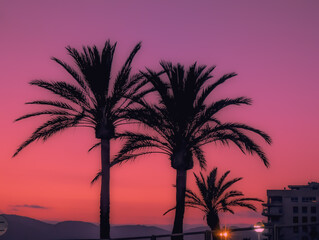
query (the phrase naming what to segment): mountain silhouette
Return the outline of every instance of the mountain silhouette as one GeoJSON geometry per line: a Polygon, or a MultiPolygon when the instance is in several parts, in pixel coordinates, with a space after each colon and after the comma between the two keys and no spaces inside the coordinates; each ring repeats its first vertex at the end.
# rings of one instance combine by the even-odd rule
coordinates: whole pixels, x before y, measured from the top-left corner
{"type": "MultiPolygon", "coordinates": [[[[66,239],[99,239],[99,226],[92,223],[77,221],[66,221],[53,224],[43,222],[38,220],[22,216],[1,214],[8,220],[8,228],[6,233],[2,236],[0,236],[0,240],[43,240],[66,239]]],[[[169,231],[157,227],[140,225],[124,225],[122,226],[115,226],[111,227],[111,234],[112,238],[159,235],[164,234],[169,234],[169,231]]]]}
{"type": "MultiPolygon", "coordinates": [[[[59,222],[55,224],[47,223],[27,217],[16,215],[10,215],[2,214],[8,222],[8,228],[6,233],[2,236],[0,236],[0,240],[47,240],[70,239],[99,239],[99,226],[93,223],[78,221],[67,221],[59,222]]],[[[111,227],[111,234],[112,238],[136,237],[140,236],[163,235],[170,234],[170,231],[155,226],[135,225],[119,225],[111,227]]],[[[245,231],[243,232],[237,232],[233,234],[232,239],[237,240],[246,238],[254,239],[257,237],[255,231],[245,231]]],[[[204,239],[204,234],[198,235],[184,236],[184,240],[197,240],[204,239]]],[[[204,231],[210,228],[203,226],[201,227],[189,228],[185,233],[204,231]]],[[[169,236],[164,238],[160,240],[170,240],[169,236]]]]}

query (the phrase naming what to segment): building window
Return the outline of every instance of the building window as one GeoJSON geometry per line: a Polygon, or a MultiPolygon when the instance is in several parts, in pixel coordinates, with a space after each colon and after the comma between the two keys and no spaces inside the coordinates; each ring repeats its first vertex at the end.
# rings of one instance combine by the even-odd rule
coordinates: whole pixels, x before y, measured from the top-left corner
{"type": "Polygon", "coordinates": [[[278,223],[278,222],[280,219],[280,217],[273,216],[275,217],[272,217],[269,219],[271,223],[278,223]]]}
{"type": "Polygon", "coordinates": [[[298,223],[298,218],[299,217],[295,216],[293,218],[293,223],[298,223]]]}
{"type": "Polygon", "coordinates": [[[298,212],[298,206],[293,206],[293,213],[297,214],[298,212]]]}
{"type": "Polygon", "coordinates": [[[295,233],[299,233],[299,227],[298,226],[294,226],[293,229],[294,234],[295,233]]]}
{"type": "Polygon", "coordinates": [[[302,213],[307,213],[307,207],[303,206],[305,207],[302,207],[302,213]]]}
{"type": "Polygon", "coordinates": [[[316,222],[317,221],[317,217],[316,216],[312,216],[311,218],[311,222],[316,222]]]}
{"type": "Polygon", "coordinates": [[[315,239],[319,239],[315,237],[318,236],[318,232],[315,226],[312,226],[310,232],[310,236],[314,237],[312,238],[315,239]]]}
{"type": "Polygon", "coordinates": [[[274,196],[270,198],[270,203],[282,203],[282,196],[274,196]]]}
{"type": "Polygon", "coordinates": [[[298,197],[291,197],[291,202],[298,202],[298,197]]]}
{"type": "Polygon", "coordinates": [[[302,223],[307,223],[307,218],[308,217],[304,216],[302,218],[302,223]]]}
{"type": "Polygon", "coordinates": [[[311,213],[316,213],[316,208],[317,207],[313,206],[311,208],[311,213]]]}
{"type": "Polygon", "coordinates": [[[302,226],[302,232],[307,233],[308,231],[308,227],[306,226],[302,226]]]}
{"type": "Polygon", "coordinates": [[[302,197],[302,202],[316,202],[316,197],[302,197]]]}

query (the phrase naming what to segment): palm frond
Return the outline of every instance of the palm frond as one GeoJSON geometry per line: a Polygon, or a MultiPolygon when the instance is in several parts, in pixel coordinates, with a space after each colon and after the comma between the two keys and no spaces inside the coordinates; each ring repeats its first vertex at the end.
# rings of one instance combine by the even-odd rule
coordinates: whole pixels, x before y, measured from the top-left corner
{"type": "Polygon", "coordinates": [[[24,104],[30,104],[34,105],[32,104],[43,105],[47,105],[55,107],[64,109],[73,111],[77,112],[77,110],[69,104],[68,104],[64,102],[58,101],[43,100],[39,100],[37,101],[27,102],[24,104]]]}
{"type": "Polygon", "coordinates": [[[186,189],[186,198],[185,203],[187,203],[187,204],[196,206],[201,209],[203,209],[203,211],[206,211],[208,209],[206,203],[202,201],[200,197],[198,197],[195,193],[188,189],[186,189]]]}
{"type": "Polygon", "coordinates": [[[194,118],[188,134],[190,135],[194,135],[198,134],[198,132],[202,130],[202,128],[206,123],[211,121],[216,118],[213,116],[223,109],[230,106],[235,106],[244,104],[249,105],[251,104],[251,99],[243,97],[238,97],[240,98],[228,99],[230,98],[222,99],[213,103],[204,109],[199,109],[197,110],[197,114],[194,118]]]}
{"type": "MultiPolygon", "coordinates": [[[[197,98],[199,98],[199,94],[201,93],[200,89],[201,90],[205,83],[207,83],[207,81],[213,77],[211,74],[216,67],[217,66],[212,66],[208,68],[205,71],[206,66],[204,66],[201,68],[200,66],[198,72],[199,72],[199,76],[196,82],[195,89],[194,87],[196,94],[197,92],[197,98]],[[201,72],[201,69],[203,68],[204,72],[201,72]]],[[[196,104],[195,105],[196,107],[196,104]]]]}
{"type": "Polygon", "coordinates": [[[228,212],[232,214],[236,213],[230,208],[230,205],[229,207],[226,203],[225,205],[223,205],[218,209],[219,211],[228,212]]]}
{"type": "Polygon", "coordinates": [[[156,151],[146,151],[148,152],[143,152],[134,154],[130,154],[130,153],[123,155],[116,155],[114,159],[113,160],[110,165],[111,167],[117,164],[121,164],[128,161],[133,161],[138,157],[139,157],[143,155],[154,154],[165,154],[164,152],[156,151]]]}
{"type": "Polygon", "coordinates": [[[200,173],[200,177],[198,176],[194,173],[193,174],[196,180],[196,184],[198,188],[205,203],[206,204],[209,200],[207,199],[208,185],[207,187],[206,182],[202,174],[203,173],[200,173]]]}
{"type": "Polygon", "coordinates": [[[221,124],[217,127],[224,129],[225,130],[229,130],[227,129],[234,131],[234,129],[239,130],[237,129],[242,129],[256,134],[260,136],[269,144],[273,143],[272,142],[272,140],[270,136],[264,132],[260,130],[249,126],[245,124],[237,123],[223,123],[225,124],[221,124]]]}
{"type": "MultiPolygon", "coordinates": [[[[127,85],[127,81],[129,80],[129,74],[131,70],[131,65],[134,58],[138,51],[140,50],[141,46],[141,42],[139,42],[134,48],[130,54],[128,58],[123,66],[115,80],[113,92],[121,91],[121,90],[122,87],[127,85]]],[[[138,78],[137,78],[138,80],[141,76],[142,75],[138,74],[138,78]]],[[[129,84],[128,86],[130,86],[129,84]]]]}
{"type": "Polygon", "coordinates": [[[75,115],[68,113],[70,112],[65,111],[61,111],[47,110],[43,110],[45,111],[31,113],[29,114],[24,115],[16,119],[15,120],[15,121],[19,121],[25,119],[36,116],[45,115],[49,115],[53,116],[51,115],[66,116],[73,116],[75,115]]]}
{"type": "Polygon", "coordinates": [[[194,151],[192,151],[193,153],[200,165],[201,169],[206,169],[206,167],[207,165],[205,156],[203,150],[195,145],[194,145],[192,149],[194,151]]]}
{"type": "Polygon", "coordinates": [[[217,168],[214,168],[209,174],[206,179],[208,191],[207,192],[207,196],[209,205],[211,205],[212,200],[213,201],[216,201],[215,198],[218,198],[218,195],[216,194],[218,190],[218,185],[216,184],[217,174],[217,168]]]}
{"type": "Polygon", "coordinates": [[[217,195],[220,196],[228,189],[234,184],[242,179],[243,178],[235,178],[231,180],[230,180],[223,184],[219,186],[220,188],[218,190],[217,195]]]}
{"type": "Polygon", "coordinates": [[[94,184],[102,175],[102,171],[99,171],[93,179],[92,178],[91,184],[94,184]]]}
{"type": "Polygon", "coordinates": [[[169,154],[171,150],[169,146],[166,142],[162,141],[155,136],[151,136],[146,134],[139,134],[127,131],[125,132],[117,135],[117,138],[127,139],[125,145],[119,153],[120,154],[124,154],[129,153],[138,149],[141,149],[151,147],[155,147],[169,154]]]}
{"type": "Polygon", "coordinates": [[[233,128],[233,130],[238,137],[238,141],[242,144],[249,153],[252,154],[256,153],[263,162],[266,167],[269,167],[269,163],[268,159],[266,155],[262,150],[260,146],[257,144],[250,138],[238,130],[234,130],[233,128]]]}
{"type": "Polygon", "coordinates": [[[27,146],[33,142],[37,140],[41,140],[45,141],[54,134],[67,128],[76,126],[79,122],[84,116],[83,113],[72,118],[71,117],[63,116],[59,116],[49,120],[43,124],[34,131],[29,138],[20,145],[16,151],[13,156],[14,157],[22,150],[27,146]]]}
{"type": "Polygon", "coordinates": [[[170,107],[172,104],[172,102],[168,92],[169,87],[166,83],[162,81],[158,73],[155,72],[149,69],[146,69],[146,72],[140,72],[143,76],[143,77],[147,79],[147,81],[151,83],[156,90],[156,92],[160,95],[161,99],[166,107],[170,107]]]}
{"type": "MultiPolygon", "coordinates": [[[[203,201],[193,192],[189,189],[186,189],[185,194],[186,199],[185,202],[185,207],[189,207],[196,208],[206,213],[208,211],[207,207],[203,201]]],[[[176,209],[176,206],[166,211],[163,215],[166,215],[167,213],[176,209]]],[[[175,184],[174,187],[176,187],[175,184]]]]}
{"type": "MultiPolygon", "coordinates": [[[[115,79],[115,81],[112,94],[109,98],[109,103],[107,103],[111,106],[116,106],[116,105],[122,98],[126,96],[132,84],[130,81],[131,65],[133,59],[136,54],[139,50],[141,46],[141,43],[138,43],[133,50],[115,79]]],[[[135,76],[135,79],[133,79],[133,83],[142,77],[141,76],[140,74],[135,76]]]]}
{"type": "Polygon", "coordinates": [[[81,106],[89,107],[87,100],[82,91],[75,86],[71,84],[69,84],[65,82],[48,82],[41,80],[34,80],[30,82],[31,85],[35,85],[39,87],[43,88],[57,95],[81,106]]]}
{"type": "MultiPolygon", "coordinates": [[[[192,204],[188,202],[185,202],[185,207],[195,208],[200,210],[206,213],[207,211],[196,205],[192,204]]],[[[168,210],[164,213],[162,214],[165,215],[170,212],[176,209],[176,206],[168,210]]]]}
{"type": "Polygon", "coordinates": [[[217,190],[218,189],[221,189],[223,187],[225,179],[226,179],[230,172],[229,170],[227,171],[221,176],[216,185],[217,190]]]}
{"type": "Polygon", "coordinates": [[[135,120],[142,123],[147,127],[154,130],[164,139],[171,145],[173,144],[172,137],[171,139],[172,133],[170,127],[166,121],[164,117],[157,109],[145,103],[145,107],[144,105],[143,108],[137,109],[127,109],[125,114],[129,121],[130,120],[135,120]]]}
{"type": "Polygon", "coordinates": [[[99,142],[95,144],[90,148],[89,148],[88,152],[92,151],[93,149],[101,145],[101,142],[99,142]]]}
{"type": "Polygon", "coordinates": [[[170,212],[176,209],[176,205],[175,207],[171,208],[164,213],[162,214],[165,215],[170,212]]]}
{"type": "MultiPolygon", "coordinates": [[[[244,154],[247,152],[251,154],[257,154],[263,162],[266,167],[269,167],[269,163],[266,154],[262,151],[260,146],[257,144],[249,137],[234,127],[229,127],[234,125],[233,124],[227,125],[229,124],[221,124],[223,125],[218,125],[213,128],[209,129],[202,129],[196,138],[192,140],[194,144],[201,146],[211,142],[220,142],[223,144],[229,144],[229,142],[233,142],[244,154]]],[[[266,136],[268,135],[263,136],[261,135],[267,142],[272,140],[266,136]]],[[[258,129],[255,133],[257,133],[258,129]]]]}
{"type": "Polygon", "coordinates": [[[196,103],[196,106],[200,107],[201,106],[205,103],[204,102],[206,99],[211,93],[215,88],[223,83],[227,80],[238,75],[235,73],[229,73],[224,75],[218,80],[214,83],[210,85],[202,91],[202,92],[196,103]]]}
{"type": "Polygon", "coordinates": [[[235,199],[229,202],[228,205],[231,206],[235,206],[248,208],[254,211],[258,210],[257,209],[253,204],[247,202],[253,201],[256,202],[263,202],[263,200],[256,198],[238,198],[240,199],[235,199]]]}
{"type": "Polygon", "coordinates": [[[184,68],[182,65],[178,64],[174,66],[173,65],[171,62],[165,62],[163,61],[159,63],[162,67],[169,80],[171,89],[174,97],[176,99],[180,96],[180,92],[185,92],[185,84],[183,80],[184,80],[184,68]]]}
{"type": "Polygon", "coordinates": [[[73,78],[83,89],[86,93],[89,93],[89,90],[86,83],[83,80],[81,76],[77,73],[75,69],[73,69],[70,65],[63,61],[54,57],[51,58],[51,59],[56,62],[66,70],[73,78]]]}
{"type": "Polygon", "coordinates": [[[235,190],[231,190],[231,191],[225,193],[223,197],[221,198],[226,201],[231,198],[244,196],[244,194],[240,191],[235,190]]]}

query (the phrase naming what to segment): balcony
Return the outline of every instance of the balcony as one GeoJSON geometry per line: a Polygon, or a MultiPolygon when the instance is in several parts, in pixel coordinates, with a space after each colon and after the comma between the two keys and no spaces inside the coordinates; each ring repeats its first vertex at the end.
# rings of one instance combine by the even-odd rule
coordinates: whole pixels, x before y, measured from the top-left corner
{"type": "Polygon", "coordinates": [[[281,216],[283,215],[282,210],[283,209],[275,209],[277,210],[272,209],[270,212],[269,209],[265,208],[266,209],[263,209],[262,215],[265,216],[270,216],[268,217],[277,216],[281,216]]]}
{"type": "Polygon", "coordinates": [[[271,203],[267,202],[269,203],[263,203],[262,205],[265,207],[277,207],[275,206],[281,207],[282,206],[282,202],[275,202],[271,203]]]}

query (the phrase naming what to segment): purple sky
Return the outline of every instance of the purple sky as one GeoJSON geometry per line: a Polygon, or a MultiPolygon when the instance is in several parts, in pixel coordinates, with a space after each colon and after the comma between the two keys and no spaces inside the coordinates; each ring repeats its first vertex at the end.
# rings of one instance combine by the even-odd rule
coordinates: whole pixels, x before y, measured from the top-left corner
{"type": "MultiPolygon", "coordinates": [[[[256,157],[244,156],[234,147],[209,146],[206,152],[209,160],[208,171],[217,165],[222,171],[230,169],[233,177],[245,177],[237,187],[249,196],[266,198],[266,188],[282,188],[289,184],[305,184],[309,181],[318,181],[319,151],[318,143],[319,129],[319,84],[317,71],[319,60],[319,2],[314,0],[300,1],[95,1],[17,1],[1,0],[0,5],[0,77],[1,81],[0,96],[2,110],[0,144],[0,177],[1,189],[0,210],[7,213],[14,213],[42,219],[61,220],[68,219],[98,222],[98,198],[99,184],[91,187],[89,183],[99,168],[98,151],[87,154],[86,150],[95,142],[93,133],[86,130],[69,130],[44,143],[33,144],[12,161],[11,156],[16,148],[42,120],[29,121],[13,124],[15,118],[35,108],[23,105],[26,101],[46,97],[46,92],[27,85],[29,81],[39,78],[50,80],[68,80],[67,74],[49,58],[53,56],[71,62],[64,49],[68,45],[79,48],[83,45],[97,44],[100,48],[107,39],[118,42],[114,69],[121,64],[136,43],[142,40],[142,47],[133,65],[135,71],[149,67],[157,69],[159,60],[168,60],[188,65],[196,61],[200,64],[217,65],[215,76],[234,71],[240,75],[219,88],[213,99],[221,97],[250,96],[254,101],[253,106],[229,109],[221,114],[222,119],[243,122],[267,131],[275,142],[271,147],[263,146],[270,159],[271,168],[267,170],[256,157]],[[11,209],[15,206],[44,206],[40,209],[25,208],[11,209]]],[[[112,223],[146,223],[171,224],[173,214],[162,217],[162,213],[174,204],[174,172],[169,166],[168,160],[161,156],[154,156],[112,169],[112,223]]],[[[202,223],[200,212],[186,213],[186,223],[202,223]]],[[[240,214],[254,223],[257,218],[244,212],[240,214]]],[[[192,187],[193,178],[189,173],[189,186],[192,187]]]]}

